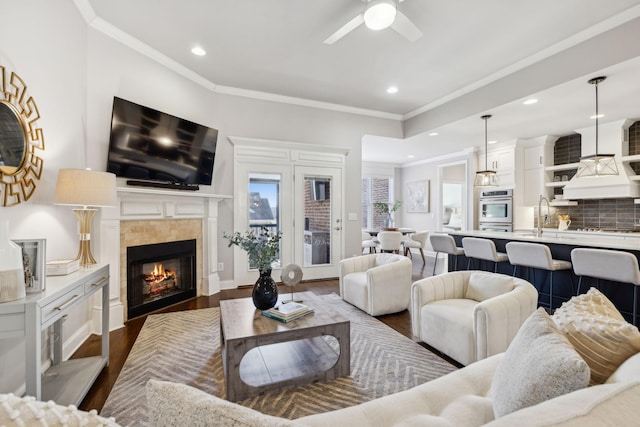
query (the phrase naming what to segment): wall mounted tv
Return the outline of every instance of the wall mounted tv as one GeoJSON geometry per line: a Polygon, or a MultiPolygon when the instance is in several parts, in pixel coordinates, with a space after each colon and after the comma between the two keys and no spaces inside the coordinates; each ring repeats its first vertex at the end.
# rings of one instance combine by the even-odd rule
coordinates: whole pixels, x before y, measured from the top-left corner
{"type": "Polygon", "coordinates": [[[198,189],[198,184],[211,185],[218,134],[217,130],[146,107],[134,103],[114,96],[112,115],[107,171],[114,173],[118,177],[127,178],[127,184],[194,190],[198,189]]]}

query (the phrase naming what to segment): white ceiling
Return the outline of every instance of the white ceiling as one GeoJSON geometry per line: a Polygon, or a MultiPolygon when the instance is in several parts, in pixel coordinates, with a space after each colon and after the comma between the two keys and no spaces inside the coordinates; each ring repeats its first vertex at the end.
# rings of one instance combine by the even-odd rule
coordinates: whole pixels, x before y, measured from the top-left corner
{"type": "MultiPolygon", "coordinates": [[[[415,42],[409,42],[390,29],[375,32],[362,25],[332,46],[321,42],[364,9],[363,0],[162,0],[74,0],[94,27],[109,28],[108,33],[127,33],[120,40],[136,40],[145,44],[144,49],[161,54],[215,85],[250,90],[344,106],[366,114],[400,120],[424,116],[453,98],[473,91],[517,71],[640,16],[640,1],[622,0],[487,0],[480,2],[465,0],[405,0],[398,8],[421,29],[424,36],[415,42]],[[205,57],[196,57],[189,51],[196,44],[208,51],[205,57]],[[400,92],[389,96],[385,91],[389,85],[396,85],[400,92]]],[[[593,87],[586,82],[594,73],[532,93],[541,102],[525,107],[521,99],[488,109],[481,102],[470,110],[477,113],[458,117],[406,140],[367,137],[363,149],[363,160],[391,162],[401,164],[484,144],[484,125],[479,115],[490,113],[495,116],[488,121],[489,139],[503,140],[553,134],[560,135],[591,124],[588,118],[595,108],[593,87]],[[426,132],[439,131],[437,137],[427,137],[426,132]]],[[[640,61],[624,55],[625,46],[611,46],[625,62],[600,71],[609,77],[600,87],[601,110],[608,116],[602,120],[640,117],[640,61]]],[[[640,42],[640,34],[630,34],[628,39],[640,42]]],[[[529,73],[527,79],[535,79],[535,73],[529,73]]]]}

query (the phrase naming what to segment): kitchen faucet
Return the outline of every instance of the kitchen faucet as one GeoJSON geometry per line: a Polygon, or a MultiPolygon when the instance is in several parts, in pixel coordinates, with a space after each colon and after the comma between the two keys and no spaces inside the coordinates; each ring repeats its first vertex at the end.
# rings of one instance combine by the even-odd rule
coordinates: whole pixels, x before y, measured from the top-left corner
{"type": "Polygon", "coordinates": [[[542,217],[541,213],[542,203],[545,200],[547,208],[547,213],[544,218],[544,224],[546,225],[550,224],[550,207],[548,199],[541,195],[540,196],[538,207],[537,218],[537,228],[536,237],[540,237],[543,231],[542,228],[542,217]]]}

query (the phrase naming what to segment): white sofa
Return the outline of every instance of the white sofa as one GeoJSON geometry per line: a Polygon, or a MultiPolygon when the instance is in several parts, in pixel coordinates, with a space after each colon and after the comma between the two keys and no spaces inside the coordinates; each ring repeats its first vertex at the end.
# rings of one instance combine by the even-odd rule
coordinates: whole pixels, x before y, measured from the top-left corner
{"type": "Polygon", "coordinates": [[[265,415],[182,384],[150,380],[147,384],[148,417],[156,427],[180,425],[202,426],[331,427],[339,426],[376,427],[397,426],[470,427],[557,426],[588,427],[640,425],[640,331],[626,322],[610,301],[593,288],[587,294],[575,297],[557,310],[552,318],[540,307],[523,323],[506,352],[486,358],[446,375],[408,390],[339,410],[290,420],[265,415]]]}
{"type": "Polygon", "coordinates": [[[152,380],[147,384],[147,397],[150,419],[155,427],[172,427],[176,425],[188,425],[230,427],[250,426],[259,427],[326,427],[349,426],[355,427],[414,426],[453,427],[480,426],[502,427],[525,426],[561,426],[592,427],[633,425],[640,420],[640,354],[627,361],[622,367],[626,372],[621,382],[585,388],[512,413],[496,420],[492,409],[491,386],[495,370],[504,357],[500,354],[472,364],[464,368],[411,389],[348,408],[291,420],[268,416],[253,410],[210,395],[186,385],[152,380]]]}
{"type": "Polygon", "coordinates": [[[410,291],[412,280],[412,262],[406,257],[401,255],[388,253],[380,253],[353,257],[339,261],[339,284],[341,297],[346,301],[373,316],[388,314],[403,311],[409,307],[410,291]]]}
{"type": "Polygon", "coordinates": [[[536,309],[538,293],[534,286],[525,280],[505,275],[480,271],[456,271],[419,280],[412,284],[411,305],[412,333],[419,339],[464,365],[468,364],[505,351],[523,323],[536,309]]]}

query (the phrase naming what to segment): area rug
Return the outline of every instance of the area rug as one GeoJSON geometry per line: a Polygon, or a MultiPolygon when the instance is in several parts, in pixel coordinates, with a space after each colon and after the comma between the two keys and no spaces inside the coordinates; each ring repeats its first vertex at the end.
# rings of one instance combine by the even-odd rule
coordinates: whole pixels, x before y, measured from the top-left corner
{"type": "MultiPolygon", "coordinates": [[[[436,355],[377,320],[345,302],[336,293],[319,297],[351,321],[351,376],[330,381],[292,388],[247,399],[238,403],[266,414],[292,419],[308,415],[347,407],[410,388],[448,373],[456,368],[436,355]]],[[[225,398],[219,334],[219,307],[154,315],[148,317],[101,412],[103,416],[114,417],[121,425],[136,426],[149,426],[146,409],[145,384],[151,378],[184,383],[220,397],[225,398]]]]}

